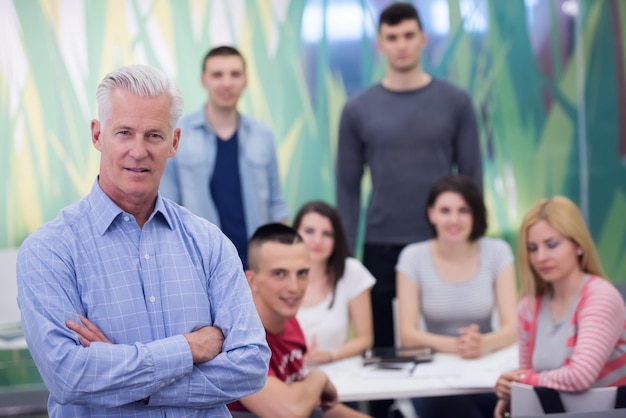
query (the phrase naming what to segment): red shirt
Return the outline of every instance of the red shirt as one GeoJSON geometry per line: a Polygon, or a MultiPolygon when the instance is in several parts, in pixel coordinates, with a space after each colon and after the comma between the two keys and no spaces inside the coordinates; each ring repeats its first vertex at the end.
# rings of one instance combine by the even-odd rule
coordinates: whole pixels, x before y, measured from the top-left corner
{"type": "MultiPolygon", "coordinates": [[[[268,345],[272,353],[269,364],[268,376],[273,376],[287,384],[304,379],[304,356],[306,352],[306,345],[305,338],[298,322],[295,317],[288,319],[282,332],[278,334],[269,333],[266,328],[266,337],[268,345]]],[[[230,411],[248,411],[240,402],[236,401],[227,405],[230,411]]]]}

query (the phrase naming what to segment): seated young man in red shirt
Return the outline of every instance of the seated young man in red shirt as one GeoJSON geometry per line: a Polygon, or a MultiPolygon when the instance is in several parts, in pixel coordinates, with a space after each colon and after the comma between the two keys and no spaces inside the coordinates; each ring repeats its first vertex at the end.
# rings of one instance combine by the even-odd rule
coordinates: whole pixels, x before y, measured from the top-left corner
{"type": "Polygon", "coordinates": [[[259,228],[250,239],[248,250],[249,269],[246,273],[256,308],[266,331],[267,342],[272,352],[266,383],[262,390],[227,406],[233,411],[249,411],[260,417],[308,417],[315,408],[321,407],[325,417],[348,417],[361,418],[365,415],[338,402],[336,389],[325,373],[319,370],[313,370],[307,373],[304,369],[304,356],[306,352],[305,338],[295,316],[307,288],[309,267],[309,252],[299,235],[291,228],[282,224],[268,224],[259,228]]]}

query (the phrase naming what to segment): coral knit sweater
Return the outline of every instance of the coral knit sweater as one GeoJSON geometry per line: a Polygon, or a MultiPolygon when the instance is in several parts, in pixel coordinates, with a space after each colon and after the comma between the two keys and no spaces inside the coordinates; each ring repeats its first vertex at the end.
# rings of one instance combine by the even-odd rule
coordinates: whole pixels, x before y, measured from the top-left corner
{"type": "Polygon", "coordinates": [[[568,338],[566,350],[569,354],[561,368],[540,372],[534,372],[532,362],[538,318],[543,298],[526,298],[521,301],[518,310],[518,336],[520,368],[528,370],[522,382],[533,386],[543,386],[566,392],[583,391],[593,387],[601,387],[626,385],[626,307],[623,298],[614,286],[608,281],[592,275],[582,289],[579,301],[570,323],[571,333],[568,338]]]}

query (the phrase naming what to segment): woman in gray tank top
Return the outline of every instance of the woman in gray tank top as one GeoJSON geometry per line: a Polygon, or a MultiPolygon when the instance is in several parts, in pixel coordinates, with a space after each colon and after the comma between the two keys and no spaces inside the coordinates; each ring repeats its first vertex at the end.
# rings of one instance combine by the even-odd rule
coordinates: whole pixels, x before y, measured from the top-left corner
{"type": "MultiPolygon", "coordinates": [[[[516,292],[512,251],[504,240],[483,237],[487,227],[486,210],[480,189],[464,176],[456,175],[440,179],[431,189],[427,202],[427,217],[435,238],[430,240],[409,245],[401,252],[396,268],[397,273],[398,327],[401,345],[427,345],[440,352],[456,354],[464,358],[476,358],[514,343],[517,296],[516,292]],[[499,328],[493,330],[491,324],[494,311],[498,312],[499,328]],[[422,319],[425,326],[419,325],[422,319]]],[[[495,395],[486,396],[468,396],[449,398],[424,398],[414,401],[419,417],[441,416],[491,417],[495,406],[495,395]]]]}

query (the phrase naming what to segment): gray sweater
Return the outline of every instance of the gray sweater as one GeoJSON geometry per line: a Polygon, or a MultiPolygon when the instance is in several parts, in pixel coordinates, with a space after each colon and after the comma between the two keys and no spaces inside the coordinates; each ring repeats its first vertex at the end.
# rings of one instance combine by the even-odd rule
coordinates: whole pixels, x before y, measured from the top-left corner
{"type": "Polygon", "coordinates": [[[343,110],[340,123],[336,178],[337,207],[344,225],[350,248],[354,252],[360,209],[361,181],[365,166],[369,167],[372,180],[372,191],[367,211],[365,242],[380,244],[404,244],[424,240],[430,236],[425,214],[426,199],[433,182],[457,170],[473,179],[482,189],[482,163],[475,115],[471,99],[465,91],[445,81],[433,79],[431,83],[419,89],[401,92],[388,90],[379,83],[348,101],[343,110]]]}

